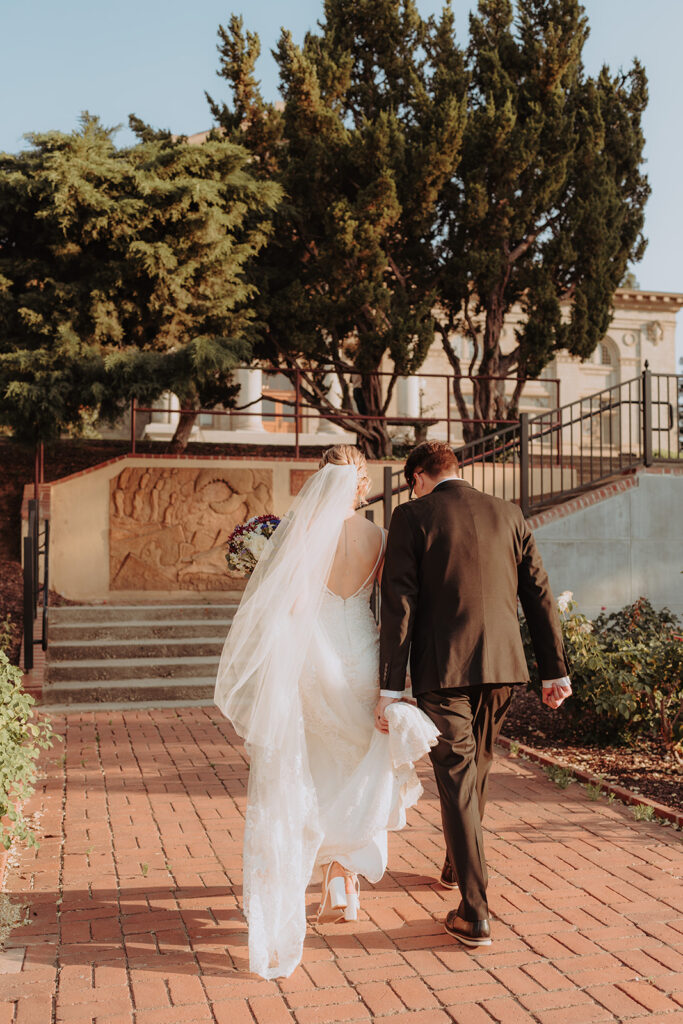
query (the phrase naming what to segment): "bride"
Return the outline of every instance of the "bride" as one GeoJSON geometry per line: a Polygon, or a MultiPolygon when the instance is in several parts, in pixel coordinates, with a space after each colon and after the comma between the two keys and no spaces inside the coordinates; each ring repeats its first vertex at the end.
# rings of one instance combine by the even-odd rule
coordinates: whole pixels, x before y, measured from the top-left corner
{"type": "Polygon", "coordinates": [[[309,479],[269,541],[246,588],[224,646],[215,689],[215,702],[245,741],[250,763],[244,846],[244,907],[249,929],[250,969],[265,978],[288,977],[301,960],[306,928],[305,893],[310,882],[322,878],[322,896],[316,920],[357,920],[361,875],[373,884],[381,879],[387,865],[387,831],[404,827],[406,809],[414,804],[422,791],[412,764],[436,742],[437,731],[428,718],[408,702],[391,703],[383,720],[373,721],[379,688],[377,627],[369,602],[384,559],[385,532],[355,512],[367,495],[369,480],[364,456],[354,446],[337,445],[324,453],[318,471],[309,479]]]}

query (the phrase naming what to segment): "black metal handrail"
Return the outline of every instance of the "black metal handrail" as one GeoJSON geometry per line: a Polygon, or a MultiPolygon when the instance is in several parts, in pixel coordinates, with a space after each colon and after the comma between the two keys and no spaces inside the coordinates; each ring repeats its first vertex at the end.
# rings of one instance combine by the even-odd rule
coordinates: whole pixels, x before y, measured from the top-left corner
{"type": "Polygon", "coordinates": [[[49,520],[44,519],[41,544],[39,505],[37,498],[28,501],[28,530],[23,542],[24,565],[23,570],[23,613],[24,671],[31,671],[34,664],[33,646],[40,644],[43,651],[47,650],[48,642],[49,561],[49,520]],[[41,589],[43,600],[41,618],[41,637],[35,638],[35,625],[38,618],[38,600],[41,589]],[[43,556],[43,579],[40,583],[40,556],[43,556]]]}
{"type": "MultiPolygon", "coordinates": [[[[569,498],[616,475],[661,461],[683,463],[683,434],[680,427],[683,396],[683,376],[672,374],[653,374],[647,366],[640,376],[532,417],[523,412],[519,421],[460,447],[457,451],[463,477],[489,493],[518,502],[527,516],[549,505],[569,498]]],[[[409,489],[401,471],[386,467],[383,491],[370,497],[368,506],[383,502],[385,527],[389,523],[394,497],[400,502],[409,489]]]]}

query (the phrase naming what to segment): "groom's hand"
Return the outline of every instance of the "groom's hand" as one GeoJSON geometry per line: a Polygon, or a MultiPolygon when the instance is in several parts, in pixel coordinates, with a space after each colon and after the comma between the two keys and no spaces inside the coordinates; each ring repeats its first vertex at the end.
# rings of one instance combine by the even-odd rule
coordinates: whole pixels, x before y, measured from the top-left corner
{"type": "Polygon", "coordinates": [[[558,709],[564,700],[572,694],[572,689],[570,680],[567,676],[560,679],[543,683],[542,692],[542,700],[545,705],[552,709],[558,709]]]}
{"type": "Polygon", "coordinates": [[[375,726],[381,733],[388,733],[389,729],[388,723],[385,714],[386,708],[401,697],[393,698],[384,696],[380,696],[375,709],[375,726]]]}

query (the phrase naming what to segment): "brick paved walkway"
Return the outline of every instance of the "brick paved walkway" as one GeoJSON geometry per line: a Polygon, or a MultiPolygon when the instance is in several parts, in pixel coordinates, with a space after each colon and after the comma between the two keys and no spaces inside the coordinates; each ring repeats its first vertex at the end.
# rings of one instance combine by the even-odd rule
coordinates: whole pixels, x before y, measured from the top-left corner
{"type": "Polygon", "coordinates": [[[241,834],[245,801],[246,763],[240,747],[216,708],[193,708],[73,714],[54,721],[67,740],[46,758],[48,778],[28,808],[40,815],[40,851],[24,851],[9,872],[4,889],[29,907],[27,923],[13,932],[0,969],[0,1024],[205,1024],[305,1024],[382,1019],[418,1024],[589,1024],[594,1021],[683,1022],[683,925],[680,912],[683,853],[679,832],[634,820],[631,811],[602,800],[592,803],[577,785],[559,791],[537,768],[501,754],[494,771],[487,834],[494,944],[475,953],[466,950],[444,933],[440,922],[454,899],[433,881],[442,856],[438,809],[428,764],[423,767],[426,795],[410,816],[408,829],[390,840],[390,872],[378,887],[364,891],[363,914],[358,924],[310,928],[303,966],[286,982],[266,982],[247,974],[245,928],[240,911],[241,834]]]}

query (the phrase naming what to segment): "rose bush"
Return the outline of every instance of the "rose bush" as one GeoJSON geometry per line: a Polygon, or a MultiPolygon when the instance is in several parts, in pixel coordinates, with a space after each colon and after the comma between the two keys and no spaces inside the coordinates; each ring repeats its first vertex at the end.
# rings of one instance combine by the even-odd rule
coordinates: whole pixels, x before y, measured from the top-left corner
{"type": "MultiPolygon", "coordinates": [[[[667,609],[657,612],[645,597],[615,613],[602,614],[592,621],[578,611],[569,591],[558,598],[564,641],[570,665],[573,695],[564,707],[573,726],[580,724],[582,733],[587,740],[631,742],[642,736],[659,737],[677,757],[683,759],[683,642],[679,620],[667,609]]],[[[540,691],[540,681],[526,622],[521,625],[533,689],[540,691]]]]}

